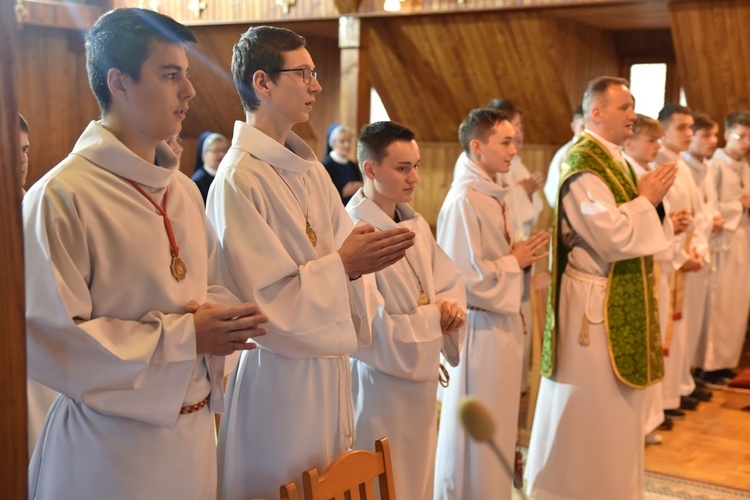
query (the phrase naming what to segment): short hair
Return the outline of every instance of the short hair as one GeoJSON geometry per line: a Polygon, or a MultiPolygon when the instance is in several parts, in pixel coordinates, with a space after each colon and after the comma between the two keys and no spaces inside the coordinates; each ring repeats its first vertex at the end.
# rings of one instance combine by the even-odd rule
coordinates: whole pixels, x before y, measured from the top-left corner
{"type": "Polygon", "coordinates": [[[109,111],[112,99],[107,80],[107,73],[111,68],[115,68],[130,76],[136,83],[140,80],[142,64],[149,57],[152,41],[178,44],[184,46],[197,43],[194,34],[186,27],[171,18],[153,11],[139,8],[119,8],[110,11],[101,16],[87,33],[85,45],[87,74],[90,86],[103,114],[109,111]]]}
{"type": "Polygon", "coordinates": [[[350,128],[343,125],[338,125],[331,131],[328,137],[328,145],[332,150],[335,143],[339,136],[344,133],[349,133],[354,134],[354,131],[350,128]]]}
{"type": "Polygon", "coordinates": [[[573,120],[574,120],[579,117],[584,119],[584,115],[583,108],[580,104],[579,106],[575,108],[573,115],[573,120]]]}
{"type": "Polygon", "coordinates": [[[632,127],[633,134],[631,138],[635,138],[642,134],[650,134],[656,136],[657,138],[663,136],[663,130],[659,121],[645,115],[637,114],[637,118],[632,127]]]}
{"type": "Polygon", "coordinates": [[[621,85],[629,88],[629,82],[625,79],[617,77],[607,76],[602,76],[590,81],[584,93],[582,101],[582,106],[584,119],[588,120],[591,114],[593,102],[596,97],[600,97],[608,90],[610,86],[621,85]]]}
{"type": "Polygon", "coordinates": [[[694,123],[692,128],[694,133],[700,130],[713,128],[714,126],[718,126],[718,124],[709,114],[702,112],[695,112],[693,116],[694,123]]]}
{"type": "Polygon", "coordinates": [[[688,115],[692,117],[692,111],[687,106],[683,106],[679,104],[667,103],[659,112],[658,116],[658,120],[661,124],[665,130],[670,123],[674,114],[681,114],[688,115]]]}
{"type": "Polygon", "coordinates": [[[272,82],[276,82],[284,62],[284,53],[298,49],[306,45],[305,38],[285,28],[266,26],[256,26],[248,29],[233,48],[231,68],[233,79],[245,111],[254,111],[259,107],[260,102],[253,89],[252,80],[256,71],[261,70],[267,73],[272,82]]]}
{"type": "Polygon", "coordinates": [[[738,125],[746,126],[750,127],[750,112],[744,110],[731,113],[726,117],[725,122],[725,131],[729,131],[738,125]]]}
{"type": "Polygon", "coordinates": [[[212,133],[207,136],[203,142],[202,149],[202,157],[206,157],[205,156],[213,143],[220,140],[228,143],[229,142],[225,136],[221,134],[217,133],[212,133]]]}
{"type": "Polygon", "coordinates": [[[366,160],[371,160],[378,164],[386,157],[386,150],[393,142],[400,141],[410,142],[416,139],[416,135],[412,130],[401,124],[391,121],[379,121],[363,126],[359,135],[357,147],[357,159],[361,169],[366,160]]]}
{"type": "Polygon", "coordinates": [[[462,122],[459,127],[458,132],[459,141],[466,154],[470,154],[471,147],[470,142],[475,139],[485,143],[491,134],[492,129],[499,123],[510,120],[509,116],[505,113],[497,109],[489,108],[472,109],[467,116],[462,122]]]}
{"type": "Polygon", "coordinates": [[[485,108],[495,109],[502,112],[511,120],[519,115],[523,117],[524,113],[522,109],[509,99],[499,99],[491,99],[485,108]]]}
{"type": "Polygon", "coordinates": [[[29,132],[29,126],[27,121],[19,112],[19,122],[20,130],[24,133],[28,134],[29,132]]]}

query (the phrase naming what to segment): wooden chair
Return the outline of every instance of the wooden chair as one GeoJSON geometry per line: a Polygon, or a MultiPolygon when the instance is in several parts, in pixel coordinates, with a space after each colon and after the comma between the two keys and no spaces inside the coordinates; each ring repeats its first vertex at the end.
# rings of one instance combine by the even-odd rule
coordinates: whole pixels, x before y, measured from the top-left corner
{"type": "Polygon", "coordinates": [[[280,500],[299,500],[295,483],[291,482],[286,484],[285,484],[280,487],[280,500]]]}
{"type": "Polygon", "coordinates": [[[381,500],[395,500],[394,486],[389,444],[387,438],[380,438],[375,443],[376,453],[362,450],[351,451],[339,457],[319,476],[317,469],[313,468],[303,472],[303,484],[305,500],[375,500],[375,488],[373,482],[377,476],[379,483],[381,500]]]}

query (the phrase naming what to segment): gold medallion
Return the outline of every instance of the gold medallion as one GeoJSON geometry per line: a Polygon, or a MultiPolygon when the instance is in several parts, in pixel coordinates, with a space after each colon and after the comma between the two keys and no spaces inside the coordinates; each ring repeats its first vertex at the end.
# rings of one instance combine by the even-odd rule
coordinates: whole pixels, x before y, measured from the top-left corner
{"type": "Polygon", "coordinates": [[[420,294],[418,300],[418,306],[422,306],[430,304],[430,300],[429,299],[426,295],[423,290],[420,290],[420,294]]]}
{"type": "Polygon", "coordinates": [[[178,281],[181,281],[185,279],[187,270],[185,263],[179,256],[173,255],[170,267],[172,276],[178,281]]]}
{"type": "Polygon", "coordinates": [[[313,247],[315,247],[317,243],[317,236],[315,232],[311,226],[308,220],[306,218],[306,234],[313,247]]]}

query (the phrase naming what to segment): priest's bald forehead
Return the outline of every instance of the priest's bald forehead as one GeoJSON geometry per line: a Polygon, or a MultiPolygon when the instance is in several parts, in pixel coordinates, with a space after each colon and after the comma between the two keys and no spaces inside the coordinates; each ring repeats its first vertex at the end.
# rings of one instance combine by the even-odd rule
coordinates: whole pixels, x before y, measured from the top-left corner
{"type": "Polygon", "coordinates": [[[606,92],[613,85],[621,85],[629,89],[629,82],[625,79],[617,77],[607,76],[603,76],[595,79],[590,82],[583,96],[583,102],[582,106],[585,120],[588,120],[591,116],[591,112],[595,104],[606,104],[606,92]]]}

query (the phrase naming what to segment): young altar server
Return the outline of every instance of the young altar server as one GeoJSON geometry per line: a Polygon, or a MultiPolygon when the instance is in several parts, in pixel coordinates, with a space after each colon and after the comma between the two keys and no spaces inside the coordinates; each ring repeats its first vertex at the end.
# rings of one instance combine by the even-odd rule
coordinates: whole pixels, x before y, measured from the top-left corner
{"type": "Polygon", "coordinates": [[[437,244],[427,222],[408,205],[419,179],[420,155],[414,133],[402,125],[392,122],[377,122],[363,127],[359,137],[357,155],[365,185],[348,201],[347,210],[356,224],[370,224],[378,230],[405,227],[416,233],[415,245],[407,251],[405,258],[375,275],[378,289],[384,300],[373,321],[373,345],[358,349],[352,356],[352,388],[355,408],[356,448],[371,449],[376,439],[387,435],[390,442],[397,498],[431,500],[433,496],[434,463],[437,439],[436,396],[440,371],[440,353],[453,367],[457,364],[464,332],[466,294],[463,280],[455,265],[437,244]]]}
{"type": "Polygon", "coordinates": [[[704,377],[709,387],[722,388],[736,375],[733,371],[739,364],[746,336],[750,306],[750,281],[744,278],[750,275],[750,165],[746,159],[750,151],[750,111],[738,111],[728,115],[725,120],[725,147],[717,150],[709,162],[712,167],[718,196],[718,208],[725,222],[719,237],[716,268],[711,277],[711,294],[707,320],[706,343],[703,362],[704,377]]]}
{"type": "Polygon", "coordinates": [[[263,317],[252,304],[242,304],[221,284],[230,282],[213,230],[205,217],[202,200],[196,186],[178,170],[177,159],[164,141],[179,132],[194,91],[188,76],[187,44],[196,42],[188,28],[151,10],[116,9],[99,18],[86,37],[86,57],[89,82],[102,110],[102,120],[89,123],[69,156],[31,187],[23,202],[25,241],[28,366],[29,376],[61,393],[51,407],[29,468],[29,498],[42,499],[216,498],[215,428],[213,414],[223,408],[222,380],[225,354],[255,346],[246,339],[262,332],[263,317]]]}
{"type": "Polygon", "coordinates": [[[505,200],[509,187],[498,174],[507,173],[516,150],[513,144],[514,130],[507,116],[494,109],[475,109],[469,113],[459,128],[459,139],[466,156],[440,211],[437,230],[438,242],[455,263],[465,280],[468,306],[467,337],[462,349],[458,367],[448,369],[451,382],[444,392],[438,439],[435,480],[435,499],[464,499],[475,498],[510,499],[512,491],[510,476],[485,444],[473,442],[458,423],[457,408],[461,397],[471,394],[487,406],[497,426],[495,440],[507,462],[512,465],[514,461],[520,396],[523,350],[524,320],[520,313],[524,272],[533,262],[547,256],[548,232],[537,233],[523,242],[514,243],[512,216],[505,200]]]}
{"type": "Polygon", "coordinates": [[[220,166],[208,199],[207,212],[216,229],[241,296],[258,303],[268,317],[268,335],[252,356],[242,356],[227,386],[228,410],[222,419],[219,440],[220,498],[277,497],[280,485],[300,479],[302,471],[314,466],[322,470],[354,444],[354,418],[351,395],[351,371],[348,354],[370,343],[370,320],[377,308],[377,293],[372,276],[361,276],[382,269],[402,258],[413,242],[414,233],[403,227],[376,232],[370,224],[355,229],[325,168],[302,139],[291,131],[293,125],[307,121],[320,88],[314,63],[302,37],[287,29],[259,25],[246,31],[234,48],[232,72],[246,115],[246,122],[236,122],[231,146],[220,166]]]}

